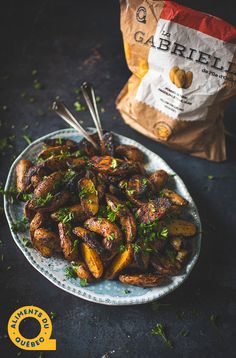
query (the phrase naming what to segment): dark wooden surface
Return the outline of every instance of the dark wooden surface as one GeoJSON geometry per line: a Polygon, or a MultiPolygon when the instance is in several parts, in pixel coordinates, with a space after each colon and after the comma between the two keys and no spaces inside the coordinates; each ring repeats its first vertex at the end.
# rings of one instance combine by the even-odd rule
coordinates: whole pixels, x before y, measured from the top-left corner
{"type": "MultiPolygon", "coordinates": [[[[204,232],[200,259],[188,280],[177,290],[160,301],[171,305],[161,307],[160,312],[154,312],[151,305],[123,307],[108,307],[87,302],[73,296],[52,285],[30,265],[16,246],[10,234],[5,218],[1,215],[0,238],[3,243],[0,248],[1,257],[0,330],[0,357],[15,357],[19,351],[7,337],[7,322],[14,309],[26,305],[38,305],[49,313],[54,310],[58,315],[53,324],[53,337],[57,339],[57,352],[45,352],[45,357],[103,357],[152,357],[235,357],[236,273],[235,263],[236,241],[236,188],[236,146],[234,141],[228,141],[228,161],[220,164],[205,161],[169,149],[146,138],[125,125],[115,108],[114,101],[129,75],[124,59],[121,35],[119,29],[119,3],[113,0],[87,1],[14,1],[10,0],[1,5],[0,24],[1,51],[0,86],[1,95],[0,106],[1,119],[0,137],[16,135],[13,147],[0,154],[0,180],[4,183],[14,154],[19,153],[27,145],[22,137],[25,133],[34,139],[65,126],[49,109],[50,103],[57,95],[72,108],[76,96],[73,90],[85,80],[93,82],[102,101],[101,106],[105,111],[102,116],[105,128],[133,138],[163,157],[184,180],[200,211],[204,232]],[[156,322],[166,324],[169,338],[174,342],[174,349],[168,349],[158,337],[150,333],[156,322]],[[45,85],[45,89],[34,90],[32,73],[33,68],[38,70],[37,78],[45,85]],[[218,327],[214,326],[210,320],[211,315],[218,316],[218,327]],[[189,335],[183,338],[179,333],[184,328],[189,329],[189,335]],[[215,180],[208,180],[207,175],[215,175],[215,180]],[[42,110],[46,116],[39,117],[42,110]],[[30,128],[22,130],[27,123],[30,128]],[[33,96],[34,103],[29,102],[33,96]]],[[[235,24],[235,12],[232,1],[202,0],[198,2],[187,0],[180,3],[220,16],[235,24]]],[[[226,108],[225,122],[228,130],[236,133],[235,116],[236,104],[232,102],[226,108]]],[[[87,126],[92,124],[87,112],[82,112],[77,115],[87,126]]],[[[23,328],[26,335],[35,331],[37,326],[26,324],[23,328]]],[[[23,357],[39,357],[39,352],[24,352],[23,357]]]]}

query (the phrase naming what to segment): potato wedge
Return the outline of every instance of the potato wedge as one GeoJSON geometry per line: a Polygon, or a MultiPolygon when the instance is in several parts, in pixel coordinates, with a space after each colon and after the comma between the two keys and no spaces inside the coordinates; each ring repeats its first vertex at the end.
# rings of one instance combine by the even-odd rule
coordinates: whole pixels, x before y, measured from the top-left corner
{"type": "Polygon", "coordinates": [[[114,259],[110,265],[105,275],[105,278],[111,280],[118,276],[117,275],[131,263],[133,259],[133,251],[131,245],[128,245],[128,246],[124,252],[118,254],[114,259]]]}
{"type": "Polygon", "coordinates": [[[21,193],[25,191],[27,187],[26,179],[26,175],[29,169],[32,165],[32,164],[29,160],[21,159],[18,163],[16,167],[16,188],[18,193],[21,193]]]}
{"type": "Polygon", "coordinates": [[[189,221],[180,219],[172,219],[166,226],[168,230],[169,236],[177,236],[190,237],[196,235],[197,231],[197,228],[195,224],[189,221]]]}
{"type": "Polygon", "coordinates": [[[60,145],[58,146],[51,146],[44,149],[39,153],[38,158],[46,159],[52,156],[63,155],[63,154],[65,155],[69,153],[71,153],[71,148],[68,146],[64,145],[60,145]]]}
{"type": "Polygon", "coordinates": [[[48,218],[47,214],[43,213],[37,212],[30,223],[29,231],[30,233],[31,241],[33,241],[34,233],[37,229],[41,227],[42,228],[48,219],[48,218]]]}
{"type": "Polygon", "coordinates": [[[131,161],[138,162],[142,163],[144,160],[144,155],[137,147],[130,145],[119,145],[118,147],[117,145],[115,152],[118,157],[124,157],[131,161]]]}
{"type": "Polygon", "coordinates": [[[32,210],[42,212],[52,212],[57,210],[67,202],[70,198],[70,194],[66,191],[62,191],[49,198],[51,200],[49,200],[45,202],[44,203],[43,198],[35,198],[35,197],[27,202],[28,208],[30,210],[32,210]]]}
{"type": "Polygon", "coordinates": [[[71,262],[72,261],[77,261],[78,259],[78,245],[75,245],[75,240],[72,235],[73,235],[70,228],[67,224],[59,223],[58,226],[60,241],[61,242],[61,246],[65,259],[71,262]]]}
{"type": "Polygon", "coordinates": [[[95,217],[93,217],[85,221],[84,226],[85,228],[98,234],[102,236],[103,236],[103,244],[105,248],[112,251],[117,248],[118,244],[122,241],[122,233],[119,227],[114,223],[112,223],[108,220],[104,218],[99,219],[95,217]]]}
{"type": "Polygon", "coordinates": [[[167,172],[163,170],[157,170],[157,171],[150,175],[149,180],[153,187],[154,191],[159,192],[166,184],[168,180],[169,176],[167,172]]]}
{"type": "Polygon", "coordinates": [[[45,178],[35,189],[34,192],[34,196],[37,197],[45,198],[49,192],[50,193],[52,194],[56,192],[60,186],[62,179],[63,178],[61,173],[59,172],[55,172],[45,178]]]}
{"type": "Polygon", "coordinates": [[[73,233],[89,246],[91,248],[101,255],[104,251],[104,249],[101,244],[96,238],[95,234],[92,232],[82,227],[78,226],[73,229],[73,233]]]}
{"type": "Polygon", "coordinates": [[[175,192],[169,189],[163,189],[162,192],[163,196],[166,197],[171,200],[171,202],[175,205],[180,206],[184,206],[188,204],[188,201],[182,197],[182,196],[175,192]]]}
{"type": "Polygon", "coordinates": [[[50,257],[52,256],[54,252],[61,252],[60,240],[58,235],[50,230],[48,230],[43,228],[39,228],[34,231],[33,242],[34,247],[40,252],[42,256],[46,257],[50,257]]]}
{"type": "Polygon", "coordinates": [[[133,275],[120,275],[119,277],[119,281],[125,284],[133,285],[143,287],[154,287],[159,286],[165,283],[168,280],[164,277],[156,274],[135,274],[133,275]]]}
{"type": "Polygon", "coordinates": [[[82,207],[86,214],[87,212],[89,216],[93,216],[96,215],[99,209],[99,205],[98,192],[95,187],[94,182],[90,179],[84,178],[79,181],[78,185],[79,189],[79,194],[82,207]]]}
{"type": "Polygon", "coordinates": [[[43,142],[45,148],[49,147],[62,146],[66,146],[74,150],[78,149],[78,143],[77,143],[74,141],[69,139],[55,138],[56,139],[52,139],[44,140],[44,144],[43,142]]]}
{"type": "Polygon", "coordinates": [[[171,205],[171,202],[166,198],[159,198],[155,200],[150,200],[147,204],[143,204],[137,211],[136,214],[137,219],[138,217],[139,222],[147,224],[161,218],[162,217],[167,213],[171,205]]]}
{"type": "MultiPolygon", "coordinates": [[[[76,204],[65,208],[69,211],[68,212],[72,213],[73,217],[73,221],[76,222],[80,222],[85,220],[89,217],[88,216],[84,211],[81,204],[76,204]]],[[[60,220],[60,209],[51,214],[51,217],[54,221],[59,222],[60,220]]]]}
{"type": "Polygon", "coordinates": [[[73,265],[74,270],[79,278],[83,280],[87,280],[87,282],[91,282],[93,279],[93,278],[89,270],[84,262],[79,260],[80,261],[76,261],[73,265]]]}
{"type": "Polygon", "coordinates": [[[95,250],[94,250],[85,243],[83,243],[82,242],[81,247],[82,256],[86,264],[93,276],[97,279],[99,279],[103,274],[103,264],[99,256],[95,250]]]}
{"type": "Polygon", "coordinates": [[[116,215],[119,219],[123,230],[125,233],[126,241],[127,243],[131,242],[135,239],[137,231],[137,227],[136,222],[134,216],[124,203],[111,194],[106,194],[106,200],[107,204],[110,208],[116,215]]]}

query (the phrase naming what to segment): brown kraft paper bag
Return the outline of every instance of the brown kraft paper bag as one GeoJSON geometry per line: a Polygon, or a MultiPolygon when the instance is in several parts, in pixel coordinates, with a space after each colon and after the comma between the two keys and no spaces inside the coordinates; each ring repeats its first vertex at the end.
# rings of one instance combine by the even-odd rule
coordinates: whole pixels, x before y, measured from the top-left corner
{"type": "Polygon", "coordinates": [[[226,159],[225,137],[223,120],[225,103],[236,94],[236,28],[221,19],[212,16],[180,5],[172,1],[130,0],[120,0],[121,8],[121,26],[127,63],[132,75],[118,97],[116,104],[126,123],[143,134],[153,139],[161,142],[175,149],[187,152],[195,156],[215,161],[222,161],[226,159]]]}

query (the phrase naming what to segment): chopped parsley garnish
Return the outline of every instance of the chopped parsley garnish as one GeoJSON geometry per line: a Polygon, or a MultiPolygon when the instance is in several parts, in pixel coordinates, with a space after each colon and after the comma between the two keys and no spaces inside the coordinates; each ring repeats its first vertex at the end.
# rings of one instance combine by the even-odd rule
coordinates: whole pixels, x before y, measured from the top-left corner
{"type": "Polygon", "coordinates": [[[126,246],[123,244],[122,243],[119,247],[119,252],[122,253],[126,250],[126,246]]]}
{"type": "Polygon", "coordinates": [[[36,206],[40,206],[38,207],[44,206],[49,202],[52,200],[53,196],[54,195],[49,192],[45,198],[40,197],[36,198],[36,206]]]}
{"type": "Polygon", "coordinates": [[[32,244],[31,241],[27,238],[26,237],[22,237],[22,241],[24,246],[27,247],[32,248],[32,244]]]}
{"type": "Polygon", "coordinates": [[[33,83],[34,89],[39,90],[45,88],[44,84],[42,84],[39,80],[35,79],[33,83]]]}
{"type": "Polygon", "coordinates": [[[76,278],[77,276],[75,269],[73,266],[68,266],[65,271],[65,276],[67,279],[72,278],[76,278]]]}
{"type": "Polygon", "coordinates": [[[72,156],[78,157],[77,158],[82,156],[82,154],[80,150],[76,150],[73,154],[72,152],[72,156]]]}
{"type": "Polygon", "coordinates": [[[79,244],[79,240],[77,238],[73,243],[73,248],[77,248],[79,244]]]}
{"type": "Polygon", "coordinates": [[[126,295],[127,294],[131,293],[131,291],[127,289],[123,289],[125,290],[123,291],[126,295]]]}
{"type": "Polygon", "coordinates": [[[139,253],[141,250],[141,246],[136,243],[134,243],[133,242],[132,247],[134,251],[134,253],[139,253]]]}
{"type": "Polygon", "coordinates": [[[67,208],[62,208],[57,211],[57,219],[64,224],[65,224],[72,221],[74,218],[74,213],[72,212],[67,208]]]}
{"type": "Polygon", "coordinates": [[[109,241],[113,241],[115,239],[115,235],[116,234],[112,233],[111,234],[107,236],[107,240],[109,241]]]}
{"type": "Polygon", "coordinates": [[[215,178],[215,176],[211,175],[209,175],[206,177],[210,180],[216,179],[215,178]]]}
{"type": "Polygon", "coordinates": [[[24,218],[18,220],[14,223],[12,224],[11,228],[14,233],[21,232],[25,232],[28,228],[28,219],[26,217],[22,217],[24,218]]]}
{"type": "Polygon", "coordinates": [[[82,104],[81,104],[78,99],[75,103],[74,101],[74,107],[75,111],[79,112],[87,110],[86,109],[86,107],[82,104]]]}
{"type": "Polygon", "coordinates": [[[213,326],[218,327],[218,323],[219,317],[218,315],[213,314],[211,315],[210,315],[209,319],[213,326]]]}
{"type": "Polygon", "coordinates": [[[109,210],[107,214],[107,218],[110,222],[114,222],[116,219],[116,213],[110,210],[109,210]]]}
{"type": "Polygon", "coordinates": [[[20,194],[20,196],[21,200],[25,202],[32,199],[33,195],[32,193],[28,193],[30,194],[24,193],[26,194],[20,194]]]}
{"type": "Polygon", "coordinates": [[[159,235],[163,238],[168,238],[168,230],[165,226],[160,232],[159,235]]]}
{"type": "Polygon", "coordinates": [[[147,178],[144,178],[143,177],[142,182],[144,185],[148,183],[148,179],[147,178]]]}
{"type": "Polygon", "coordinates": [[[81,287],[85,287],[88,286],[88,281],[85,277],[84,279],[80,279],[80,285],[81,287]]]}
{"type": "Polygon", "coordinates": [[[33,70],[32,70],[31,74],[32,72],[32,76],[33,76],[37,75],[38,71],[35,69],[33,70]]]}
{"type": "Polygon", "coordinates": [[[167,338],[164,326],[161,324],[157,324],[152,330],[152,334],[154,335],[158,335],[164,342],[167,347],[172,348],[173,348],[173,345],[171,341],[167,338]]]}
{"type": "Polygon", "coordinates": [[[29,146],[32,142],[31,138],[29,136],[25,135],[22,136],[22,137],[26,142],[29,146]]]}
{"type": "Polygon", "coordinates": [[[63,180],[64,180],[65,183],[68,183],[70,180],[71,179],[76,175],[76,173],[73,169],[69,168],[66,172],[63,180]]]}
{"type": "Polygon", "coordinates": [[[185,328],[183,328],[180,332],[179,334],[183,337],[185,337],[189,335],[189,330],[185,328]]]}
{"type": "Polygon", "coordinates": [[[113,158],[110,166],[111,168],[116,169],[118,167],[118,163],[116,159],[114,158],[113,158]]]}
{"type": "Polygon", "coordinates": [[[126,190],[129,196],[131,196],[137,191],[134,189],[128,189],[126,190]]]}
{"type": "Polygon", "coordinates": [[[55,312],[50,312],[50,317],[52,320],[56,318],[57,317],[57,313],[55,312]]]}

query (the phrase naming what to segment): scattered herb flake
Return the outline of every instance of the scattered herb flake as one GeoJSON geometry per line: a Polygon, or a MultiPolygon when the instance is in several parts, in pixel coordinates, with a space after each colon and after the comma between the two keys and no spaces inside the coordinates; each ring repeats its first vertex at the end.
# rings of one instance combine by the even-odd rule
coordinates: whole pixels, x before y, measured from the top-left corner
{"type": "Polygon", "coordinates": [[[116,159],[114,158],[113,158],[110,166],[111,168],[116,169],[118,165],[118,163],[116,159]]]}
{"type": "Polygon", "coordinates": [[[180,332],[179,334],[183,337],[185,337],[189,335],[189,330],[185,328],[183,328],[180,332]]]}
{"type": "Polygon", "coordinates": [[[27,230],[28,226],[28,221],[26,217],[21,218],[23,219],[18,220],[14,223],[12,224],[11,228],[14,233],[21,232],[25,232],[27,230]]]}
{"type": "Polygon", "coordinates": [[[80,285],[81,287],[85,287],[88,286],[88,282],[86,278],[82,279],[80,279],[80,285]]]}
{"type": "Polygon", "coordinates": [[[157,324],[152,330],[152,334],[155,335],[159,335],[157,336],[161,337],[167,347],[172,348],[173,348],[173,346],[172,342],[168,339],[166,335],[165,328],[162,324],[157,324]]]}
{"type": "Polygon", "coordinates": [[[216,179],[215,178],[215,176],[211,175],[209,175],[206,177],[210,180],[216,179]]]}
{"type": "Polygon", "coordinates": [[[57,313],[55,312],[50,312],[50,317],[53,321],[57,316],[57,313]]]}
{"type": "Polygon", "coordinates": [[[79,112],[87,110],[86,109],[86,107],[82,104],[81,104],[78,99],[75,103],[74,101],[74,107],[75,111],[79,112]]]}
{"type": "Polygon", "coordinates": [[[131,293],[131,291],[127,289],[123,289],[125,290],[123,291],[126,295],[127,294],[131,293]]]}

